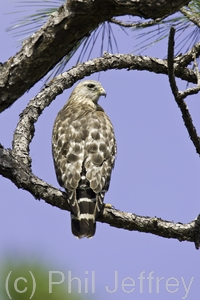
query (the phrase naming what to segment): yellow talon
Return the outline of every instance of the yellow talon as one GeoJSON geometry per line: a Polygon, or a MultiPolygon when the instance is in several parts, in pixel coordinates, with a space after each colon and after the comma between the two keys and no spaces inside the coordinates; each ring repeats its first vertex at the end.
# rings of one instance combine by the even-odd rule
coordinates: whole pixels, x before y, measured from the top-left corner
{"type": "Polygon", "coordinates": [[[105,208],[113,208],[113,205],[111,204],[105,204],[105,208]]]}

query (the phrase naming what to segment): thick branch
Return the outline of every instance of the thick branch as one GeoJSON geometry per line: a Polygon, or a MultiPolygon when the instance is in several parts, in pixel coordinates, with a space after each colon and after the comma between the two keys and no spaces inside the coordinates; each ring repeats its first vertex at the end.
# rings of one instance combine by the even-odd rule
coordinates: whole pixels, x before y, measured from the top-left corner
{"type": "Polygon", "coordinates": [[[20,51],[6,62],[0,66],[0,112],[4,110],[11,105],[37,82],[65,56],[73,49],[82,38],[99,26],[99,24],[108,20],[115,16],[129,15],[155,19],[168,15],[176,11],[189,2],[188,0],[150,0],[146,1],[142,0],[127,0],[123,1],[117,0],[83,0],[69,0],[56,12],[52,14],[48,22],[28,39],[24,43],[20,51]]]}
{"type": "Polygon", "coordinates": [[[67,198],[65,193],[53,187],[47,183],[43,181],[31,173],[30,169],[24,164],[16,159],[13,155],[12,150],[8,149],[4,149],[2,145],[0,145],[0,174],[6,178],[10,180],[19,188],[21,188],[29,192],[33,195],[35,199],[44,199],[48,203],[54,206],[56,206],[62,209],[68,209],[69,211],[69,206],[67,202],[67,198]]]}
{"type": "MultiPolygon", "coordinates": [[[[166,238],[172,238],[177,239],[180,241],[185,241],[194,242],[197,249],[200,247],[200,217],[193,221],[187,224],[177,223],[166,221],[159,218],[153,218],[135,215],[135,214],[123,212],[113,208],[107,208],[105,207],[101,215],[99,216],[98,221],[109,224],[109,225],[114,227],[132,231],[146,232],[166,238]]],[[[0,174],[9,179],[19,188],[25,189],[33,195],[37,199],[44,199],[48,203],[61,209],[70,211],[66,194],[55,188],[38,178],[30,172],[28,166],[19,161],[14,158],[11,150],[6,150],[0,144],[0,174]]]]}

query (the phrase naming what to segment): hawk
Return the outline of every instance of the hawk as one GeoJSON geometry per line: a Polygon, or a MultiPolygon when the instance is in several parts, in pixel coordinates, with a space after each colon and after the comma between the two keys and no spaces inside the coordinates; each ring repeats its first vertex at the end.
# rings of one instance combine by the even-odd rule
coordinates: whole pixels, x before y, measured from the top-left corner
{"type": "Polygon", "coordinates": [[[102,86],[98,81],[90,80],[86,80],[79,83],[72,92],[67,102],[58,114],[54,123],[52,137],[52,152],[57,179],[60,185],[66,190],[70,204],[72,233],[79,238],[85,237],[90,238],[95,234],[96,224],[96,219],[102,207],[105,193],[109,187],[112,169],[113,170],[116,153],[116,143],[113,126],[108,116],[98,102],[100,96],[106,96],[106,92],[102,86]]]}

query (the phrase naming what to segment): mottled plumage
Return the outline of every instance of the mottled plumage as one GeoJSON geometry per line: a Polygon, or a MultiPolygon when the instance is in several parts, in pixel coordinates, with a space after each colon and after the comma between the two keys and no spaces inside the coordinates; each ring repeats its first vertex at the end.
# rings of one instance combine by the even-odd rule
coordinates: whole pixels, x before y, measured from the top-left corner
{"type": "Polygon", "coordinates": [[[68,193],[71,210],[72,226],[72,233],[79,238],[84,237],[91,237],[95,234],[96,223],[95,221],[102,206],[104,195],[109,187],[111,172],[114,166],[114,162],[116,153],[116,144],[113,127],[108,117],[101,106],[97,103],[100,96],[102,95],[106,96],[106,92],[98,81],[90,80],[86,80],[79,83],[73,91],[68,101],[63,108],[58,114],[54,124],[52,138],[52,149],[54,162],[57,178],[59,183],[68,193]]]}

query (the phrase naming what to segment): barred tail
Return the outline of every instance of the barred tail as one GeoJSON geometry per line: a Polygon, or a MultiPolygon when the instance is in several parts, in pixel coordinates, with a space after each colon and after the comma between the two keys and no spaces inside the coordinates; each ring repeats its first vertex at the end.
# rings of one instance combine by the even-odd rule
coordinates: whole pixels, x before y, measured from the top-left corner
{"type": "Polygon", "coordinates": [[[80,238],[85,237],[90,238],[95,235],[96,225],[96,219],[100,210],[102,203],[101,197],[97,195],[90,189],[84,189],[82,190],[80,189],[76,191],[76,198],[75,200],[77,204],[76,207],[78,206],[78,214],[77,212],[77,208],[75,211],[71,209],[71,224],[72,232],[76,237],[80,238]],[[100,198],[100,202],[99,204],[99,200],[100,198]]]}

